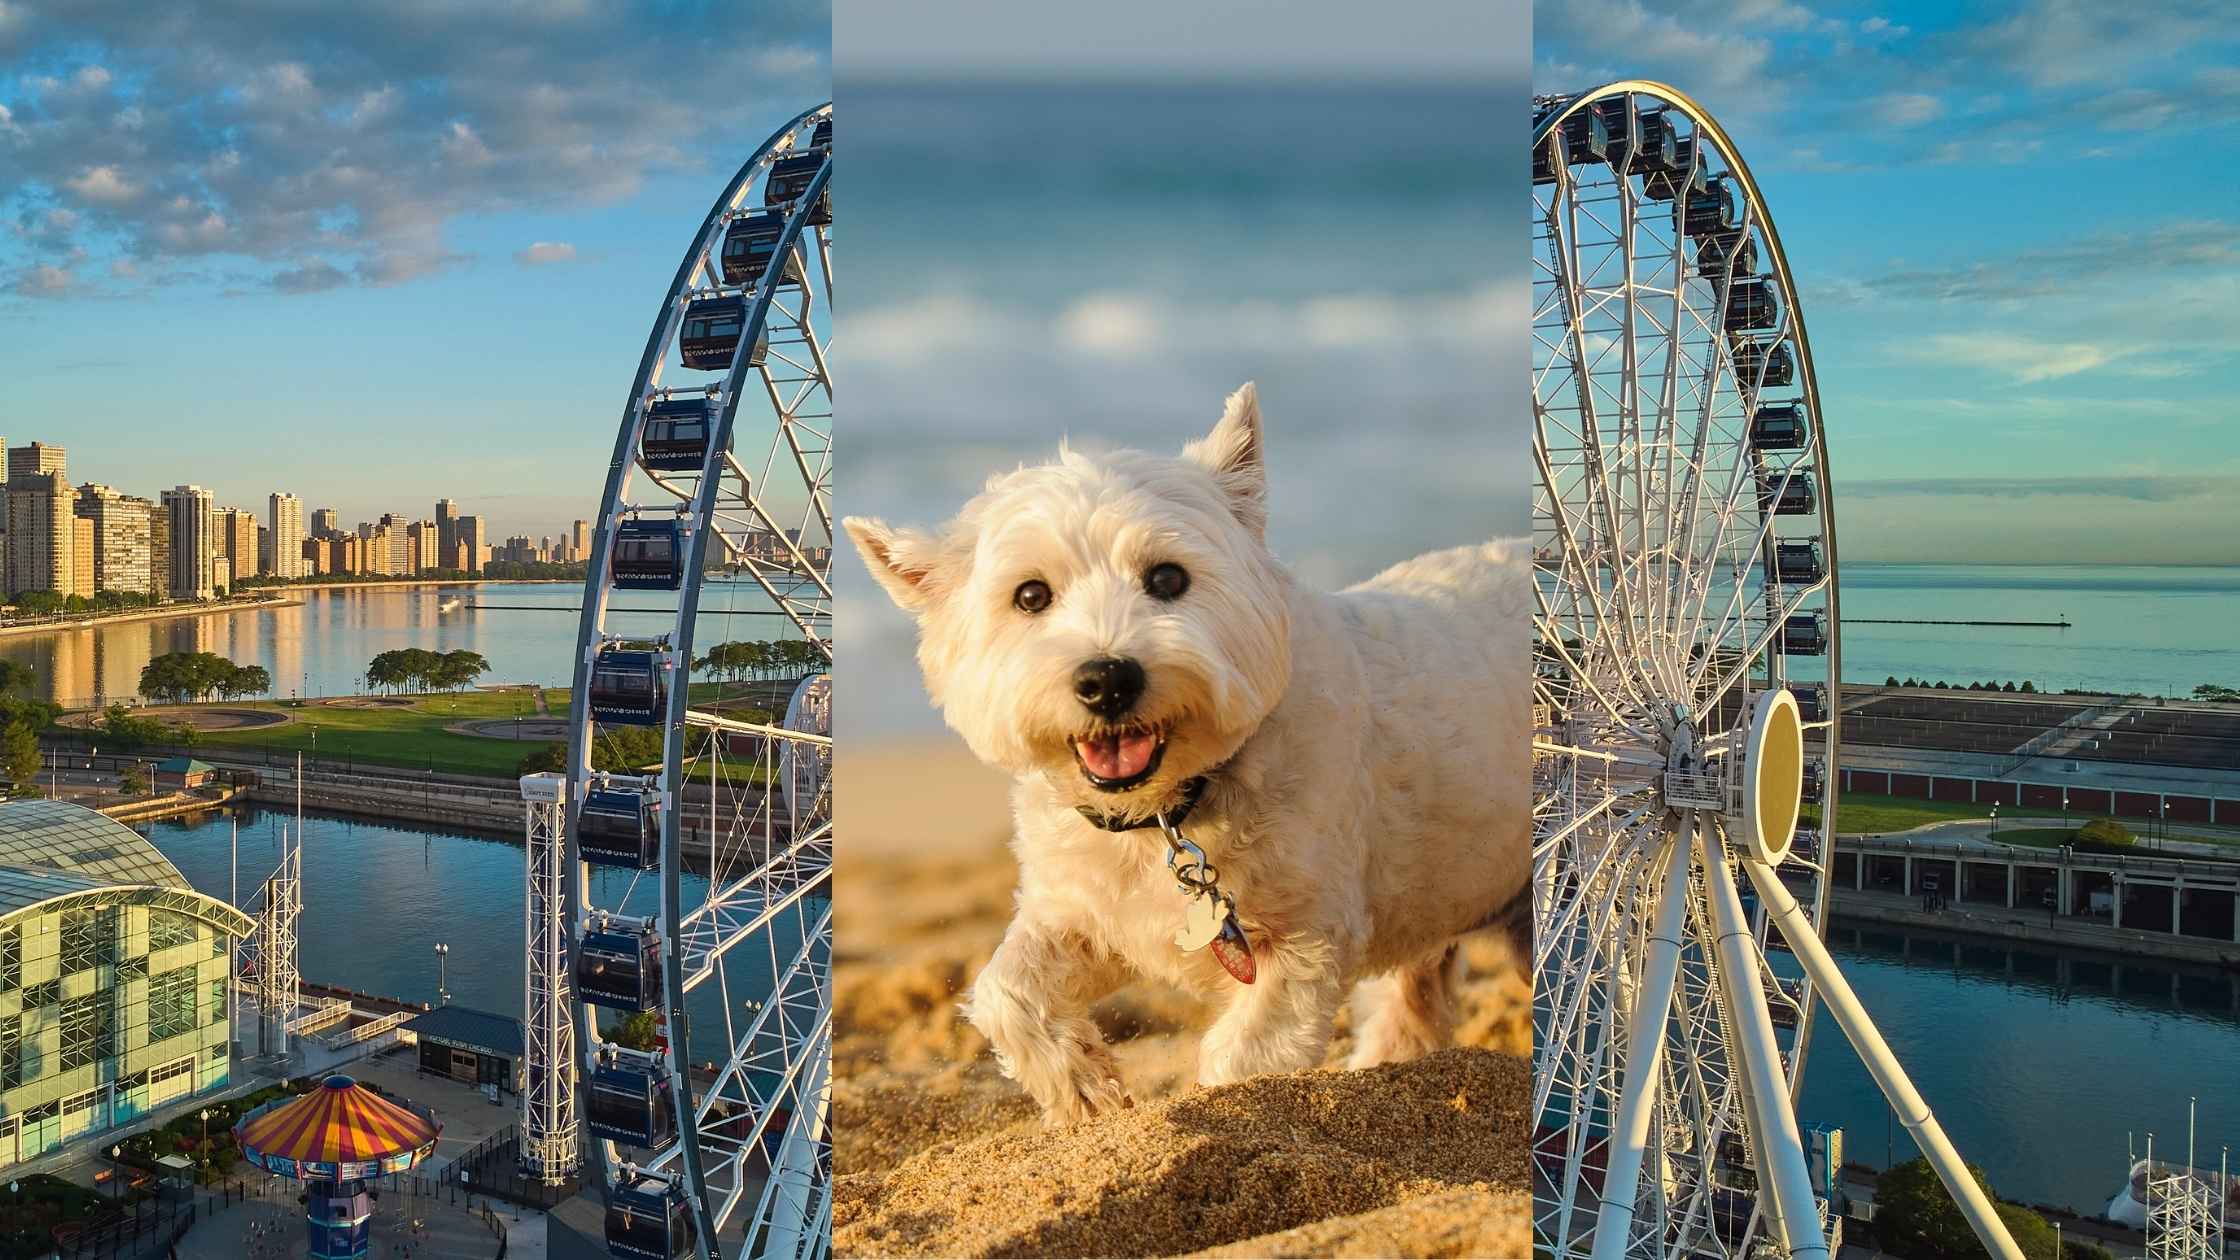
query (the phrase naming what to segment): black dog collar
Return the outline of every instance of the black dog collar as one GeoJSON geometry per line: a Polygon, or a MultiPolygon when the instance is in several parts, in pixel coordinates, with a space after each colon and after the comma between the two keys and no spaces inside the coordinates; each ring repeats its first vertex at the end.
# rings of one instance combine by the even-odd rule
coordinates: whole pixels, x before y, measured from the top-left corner
{"type": "MultiPolygon", "coordinates": [[[[1102,814],[1085,805],[1076,809],[1089,823],[1106,831],[1116,833],[1160,826],[1157,814],[1142,819],[1102,814]]],[[[1208,782],[1208,777],[1202,774],[1187,781],[1182,786],[1181,802],[1165,817],[1168,826],[1180,827],[1202,797],[1208,782]]]]}

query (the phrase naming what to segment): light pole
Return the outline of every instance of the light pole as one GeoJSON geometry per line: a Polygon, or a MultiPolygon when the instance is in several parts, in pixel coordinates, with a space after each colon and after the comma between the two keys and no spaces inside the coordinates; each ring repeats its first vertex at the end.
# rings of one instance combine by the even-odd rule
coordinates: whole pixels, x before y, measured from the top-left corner
{"type": "Polygon", "coordinates": [[[2069,830],[2069,820],[2070,798],[2065,788],[2062,794],[2063,828],[2065,832],[2069,830]]]}
{"type": "Polygon", "coordinates": [[[1998,821],[1998,808],[1994,804],[1990,813],[1992,834],[1996,836],[1998,821]]]}
{"type": "Polygon", "coordinates": [[[447,988],[447,957],[450,949],[447,943],[439,942],[434,945],[434,950],[439,962],[439,1006],[447,1005],[449,996],[447,988]]]}
{"type": "Polygon", "coordinates": [[[200,1152],[206,1164],[209,1159],[207,1125],[210,1114],[210,1108],[204,1108],[199,1111],[198,1116],[201,1121],[202,1137],[202,1144],[200,1152]]]}

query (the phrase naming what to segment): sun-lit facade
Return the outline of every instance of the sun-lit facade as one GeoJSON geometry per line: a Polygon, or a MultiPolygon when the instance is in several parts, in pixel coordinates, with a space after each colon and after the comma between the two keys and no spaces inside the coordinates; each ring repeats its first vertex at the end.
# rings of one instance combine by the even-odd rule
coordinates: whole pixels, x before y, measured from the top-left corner
{"type": "Polygon", "coordinates": [[[37,1157],[79,1137],[115,1127],[184,1096],[225,1085],[230,1068],[227,1020],[228,941],[251,930],[250,918],[192,888],[178,870],[141,835],[99,813],[63,802],[21,801],[0,804],[0,1167],[37,1157]]]}

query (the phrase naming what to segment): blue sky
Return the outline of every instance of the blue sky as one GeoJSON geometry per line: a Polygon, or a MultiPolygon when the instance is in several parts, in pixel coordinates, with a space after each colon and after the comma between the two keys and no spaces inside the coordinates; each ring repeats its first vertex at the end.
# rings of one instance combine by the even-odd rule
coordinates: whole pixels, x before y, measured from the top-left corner
{"type": "Polygon", "coordinates": [[[2231,196],[2240,162],[2240,27],[2225,0],[2140,4],[2047,0],[1991,4],[1799,4],[1778,0],[1567,0],[1535,6],[1535,90],[1573,92],[1616,77],[1658,78],[1690,92],[1730,129],[1767,196],[1795,272],[1821,373],[1844,558],[2000,562],[2240,563],[2240,221],[2231,196]]]}
{"type": "Polygon", "coordinates": [[[244,506],[284,488],[357,521],[391,510],[425,517],[441,495],[490,517],[497,533],[551,533],[592,508],[639,349],[678,259],[722,182],[775,126],[830,95],[829,8],[820,2],[459,5],[430,0],[339,9],[239,1],[156,7],[106,0],[61,5],[0,0],[0,437],[65,445],[73,481],[102,480],[143,495],[190,480],[244,506]]]}

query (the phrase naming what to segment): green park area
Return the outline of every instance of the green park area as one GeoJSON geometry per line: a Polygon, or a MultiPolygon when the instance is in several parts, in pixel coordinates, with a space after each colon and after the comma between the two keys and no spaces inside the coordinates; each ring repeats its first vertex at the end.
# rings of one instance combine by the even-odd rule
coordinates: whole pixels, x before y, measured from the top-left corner
{"type": "MultiPolygon", "coordinates": [[[[459,733],[448,728],[475,721],[538,718],[534,694],[528,689],[366,698],[334,704],[315,702],[298,707],[268,700],[225,707],[276,712],[290,719],[280,725],[200,732],[195,743],[199,751],[250,748],[385,765],[494,776],[512,774],[523,757],[540,745],[501,737],[459,733]]],[[[548,689],[545,694],[553,716],[564,716],[569,694],[563,689],[548,689]]]]}

